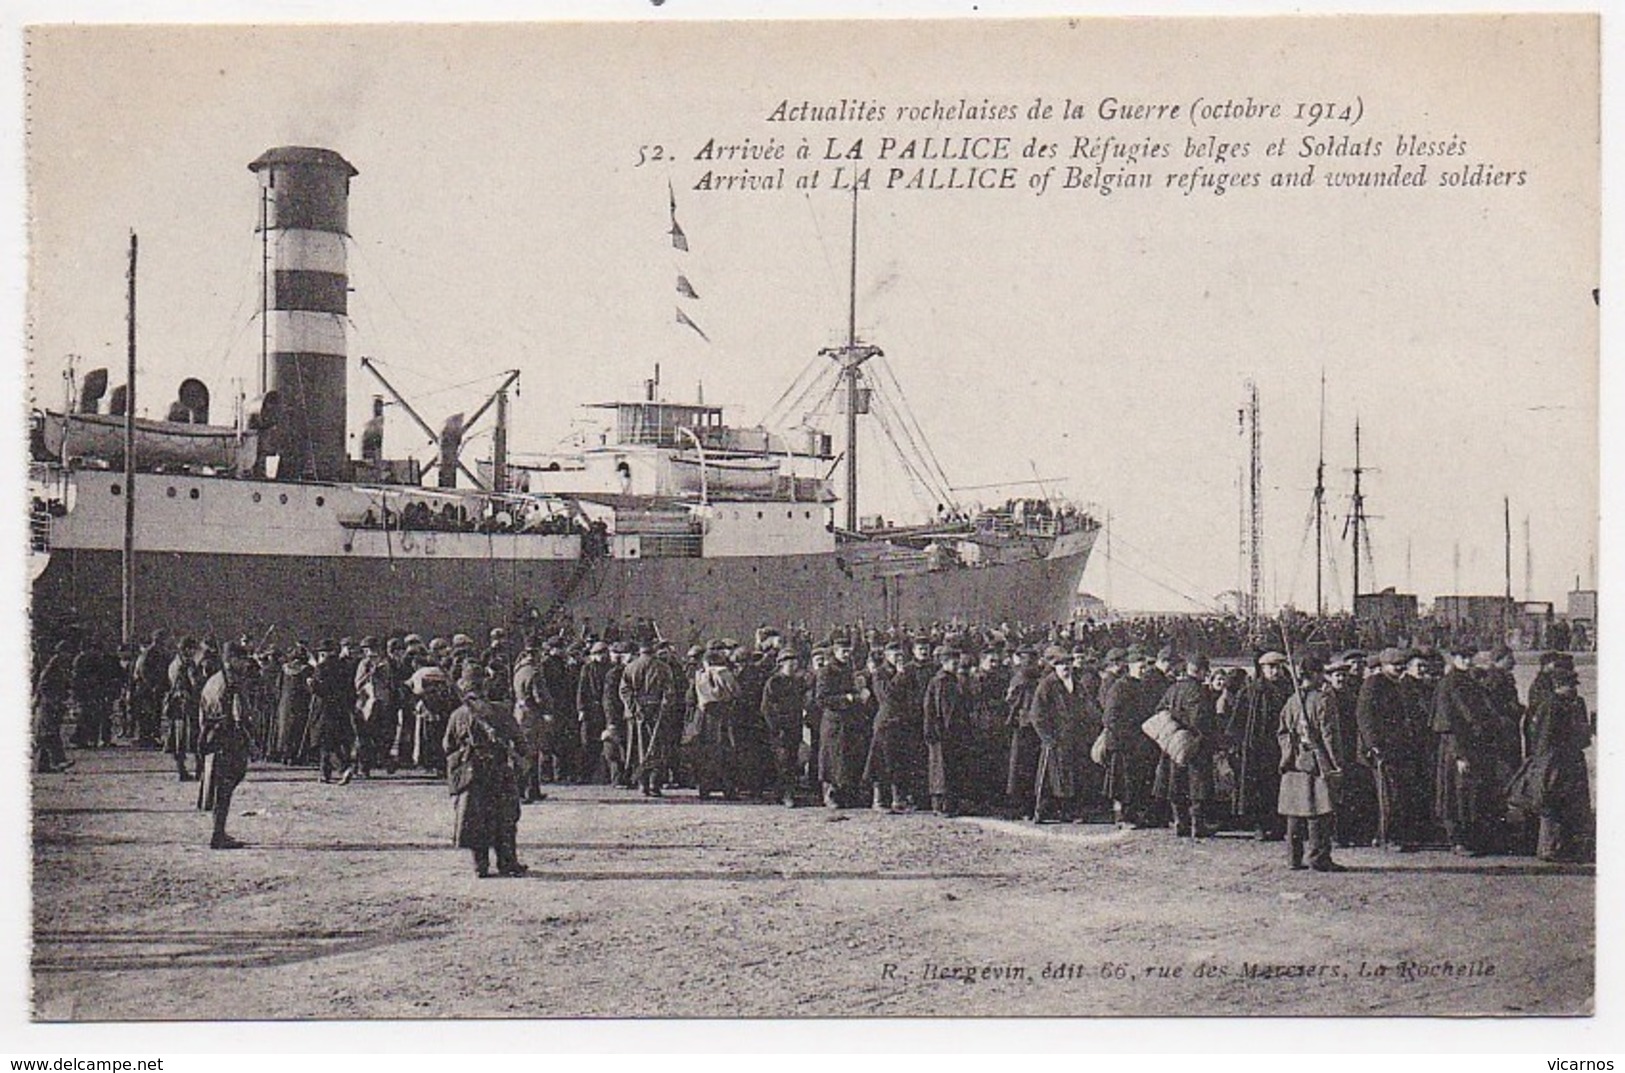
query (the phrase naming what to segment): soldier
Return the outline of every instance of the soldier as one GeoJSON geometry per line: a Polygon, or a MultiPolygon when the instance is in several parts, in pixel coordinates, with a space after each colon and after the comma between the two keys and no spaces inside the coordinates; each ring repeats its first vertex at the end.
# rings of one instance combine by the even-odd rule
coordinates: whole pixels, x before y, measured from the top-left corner
{"type": "Polygon", "coordinates": [[[549,710],[547,749],[555,781],[583,781],[583,759],[579,751],[579,728],[571,725],[570,699],[575,696],[578,688],[577,673],[568,660],[564,641],[555,635],[545,640],[540,667],[552,705],[549,710]]]}
{"type": "Polygon", "coordinates": [[[226,646],[221,666],[203,685],[199,697],[201,754],[198,808],[212,813],[211,849],[222,850],[239,849],[245,844],[227,834],[227,823],[235,789],[247,775],[251,740],[242,689],[243,679],[249,674],[247,653],[239,644],[231,643],[226,646]]]}
{"type": "Polygon", "coordinates": [[[1284,826],[1276,809],[1279,792],[1279,754],[1278,733],[1280,713],[1293,689],[1282,671],[1287,658],[1278,651],[1266,651],[1257,658],[1256,675],[1243,690],[1225,732],[1231,749],[1235,785],[1232,798],[1232,815],[1253,830],[1259,841],[1280,841],[1284,836],[1284,826]]]}
{"type": "Polygon", "coordinates": [[[511,690],[514,717],[520,733],[514,744],[520,760],[520,790],[523,804],[535,803],[543,799],[540,787],[544,757],[554,766],[549,777],[557,778],[556,759],[550,740],[557,731],[557,718],[554,714],[555,703],[542,670],[542,656],[539,640],[533,636],[520,656],[514,669],[511,690]]]}
{"type": "Polygon", "coordinates": [[[760,711],[768,729],[780,798],[785,807],[794,808],[796,804],[795,792],[799,766],[798,760],[806,718],[807,684],[800,672],[798,657],[794,651],[787,648],[779,651],[775,662],[775,672],[764,685],[760,701],[760,711]]]}
{"type": "Polygon", "coordinates": [[[757,714],[763,690],[774,669],[773,653],[752,651],[741,646],[732,649],[731,662],[739,682],[741,702],[737,707],[733,729],[735,746],[735,780],[741,790],[754,797],[759,797],[772,779],[772,759],[766,736],[766,727],[757,714]]]}
{"type": "Polygon", "coordinates": [[[1348,869],[1332,860],[1332,842],[1335,819],[1335,784],[1346,767],[1339,751],[1340,735],[1336,702],[1325,689],[1324,668],[1319,657],[1308,653],[1301,658],[1296,686],[1281,710],[1278,735],[1281,756],[1278,810],[1285,818],[1290,867],[1296,871],[1306,867],[1321,872],[1342,872],[1348,869]]]}
{"type": "Polygon", "coordinates": [[[618,687],[621,700],[633,722],[639,748],[639,759],[632,776],[644,796],[660,797],[668,771],[681,701],[678,684],[669,664],[657,658],[655,641],[644,641],[639,644],[639,654],[625,668],[618,687]]]}
{"type": "Polygon", "coordinates": [[[185,637],[170,664],[168,671],[169,689],[164,699],[163,709],[166,726],[165,747],[174,760],[178,778],[182,782],[192,781],[194,775],[187,771],[186,756],[196,750],[199,696],[206,677],[202,665],[202,644],[194,638],[185,637]]]}
{"type": "Polygon", "coordinates": [[[855,732],[868,696],[861,688],[851,663],[851,644],[845,637],[838,637],[830,647],[828,663],[817,671],[813,689],[813,706],[820,714],[817,759],[818,778],[822,787],[824,805],[831,809],[845,807],[849,802],[846,797],[856,786],[860,772],[855,771],[851,758],[853,747],[847,736],[855,732]]]}
{"type": "Polygon", "coordinates": [[[477,660],[466,661],[458,685],[463,701],[448,719],[441,745],[452,778],[451,788],[455,801],[453,845],[472,851],[477,876],[484,878],[491,874],[491,852],[495,851],[497,873],[503,876],[524,876],[529,870],[517,858],[517,827],[521,812],[518,785],[516,744],[520,731],[507,709],[485,698],[486,671],[477,660]]]}

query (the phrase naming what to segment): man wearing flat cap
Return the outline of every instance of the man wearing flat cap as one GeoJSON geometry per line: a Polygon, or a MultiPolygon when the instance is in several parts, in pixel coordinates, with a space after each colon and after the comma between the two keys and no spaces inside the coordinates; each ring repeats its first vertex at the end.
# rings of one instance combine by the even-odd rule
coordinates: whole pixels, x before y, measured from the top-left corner
{"type": "Polygon", "coordinates": [[[1470,670],[1473,649],[1457,646],[1451,649],[1449,663],[1434,695],[1431,727],[1438,738],[1434,809],[1456,854],[1477,857],[1495,849],[1500,825],[1497,804],[1500,788],[1496,785],[1495,720],[1487,697],[1470,670]]]}
{"type": "Polygon", "coordinates": [[[1409,653],[1393,646],[1380,651],[1378,673],[1364,678],[1355,705],[1358,763],[1369,772],[1377,803],[1375,844],[1385,849],[1411,851],[1423,842],[1424,828],[1416,811],[1415,787],[1426,785],[1429,779],[1423,742],[1418,740],[1408,713],[1411,704],[1405,693],[1404,676],[1409,653]]]}
{"type": "Polygon", "coordinates": [[[852,664],[852,646],[842,635],[831,643],[828,662],[816,671],[813,686],[813,706],[819,713],[817,769],[825,806],[829,808],[847,807],[861,780],[862,751],[858,749],[859,739],[866,745],[868,740],[865,706],[871,698],[865,682],[860,681],[852,664]]]}
{"type": "Polygon", "coordinates": [[[935,652],[938,669],[928,684],[923,699],[923,731],[927,752],[927,782],[933,810],[939,815],[954,815],[957,807],[956,797],[962,793],[969,731],[969,713],[967,701],[958,672],[960,651],[948,646],[941,646],[935,652]]]}
{"type": "Polygon", "coordinates": [[[1243,689],[1226,731],[1231,750],[1231,763],[1235,778],[1231,807],[1232,815],[1254,833],[1259,841],[1278,841],[1284,837],[1284,824],[1277,810],[1280,780],[1280,753],[1278,736],[1280,713],[1292,691],[1285,669],[1286,656],[1278,651],[1268,650],[1257,656],[1255,676],[1243,689]]]}
{"type": "Polygon", "coordinates": [[[801,672],[798,657],[793,649],[783,647],[776,656],[774,673],[764,684],[760,700],[760,712],[768,731],[779,798],[785,807],[794,809],[800,768],[799,759],[803,731],[807,721],[808,684],[801,672]]]}
{"type": "Polygon", "coordinates": [[[1079,821],[1080,759],[1094,730],[1088,685],[1075,670],[1070,653],[1058,646],[1051,646],[1043,653],[1048,670],[1034,689],[1031,706],[1031,720],[1040,748],[1032,795],[1031,821],[1041,824],[1048,818],[1079,821]]]}
{"type": "Polygon", "coordinates": [[[1324,687],[1330,701],[1334,702],[1338,712],[1339,754],[1347,760],[1339,790],[1334,840],[1338,846],[1348,848],[1369,846],[1376,840],[1378,824],[1378,796],[1370,769],[1360,762],[1359,730],[1355,715],[1367,657],[1364,651],[1349,649],[1327,663],[1324,687]]]}
{"type": "Polygon", "coordinates": [[[604,732],[609,724],[604,704],[605,683],[609,673],[611,657],[609,644],[599,639],[589,646],[586,659],[582,665],[577,679],[574,705],[577,719],[577,727],[584,767],[591,757],[598,756],[590,777],[599,782],[606,773],[601,748],[604,732]]]}
{"type": "Polygon", "coordinates": [[[1148,827],[1156,822],[1151,810],[1151,795],[1159,752],[1155,744],[1141,731],[1142,724],[1152,715],[1165,687],[1152,694],[1146,654],[1136,646],[1126,652],[1127,672],[1110,686],[1104,699],[1103,723],[1105,731],[1105,794],[1112,800],[1114,817],[1119,826],[1148,827]]]}

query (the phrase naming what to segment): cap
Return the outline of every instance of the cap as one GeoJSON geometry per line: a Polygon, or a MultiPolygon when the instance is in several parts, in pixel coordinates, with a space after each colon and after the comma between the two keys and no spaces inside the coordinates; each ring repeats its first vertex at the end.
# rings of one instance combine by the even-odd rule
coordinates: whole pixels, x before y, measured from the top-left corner
{"type": "Polygon", "coordinates": [[[1125,658],[1126,654],[1126,650],[1121,647],[1114,647],[1107,650],[1104,657],[1105,662],[1112,663],[1122,662],[1125,658]]]}
{"type": "Polygon", "coordinates": [[[1284,664],[1287,660],[1285,655],[1279,651],[1272,650],[1264,652],[1258,659],[1259,666],[1284,664]]]}
{"type": "Polygon", "coordinates": [[[1043,655],[1044,660],[1051,663],[1060,662],[1065,662],[1070,660],[1070,655],[1065,649],[1058,645],[1050,645],[1045,648],[1043,655]]]}
{"type": "Polygon", "coordinates": [[[1164,645],[1157,651],[1156,658],[1159,661],[1170,661],[1177,658],[1174,648],[1170,645],[1164,645]]]}
{"type": "Polygon", "coordinates": [[[1408,653],[1400,648],[1390,646],[1382,650],[1378,657],[1381,664],[1386,665],[1402,665],[1408,661],[1408,653]]]}
{"type": "Polygon", "coordinates": [[[780,664],[797,661],[799,657],[796,652],[790,649],[782,649],[777,656],[776,662],[780,664]]]}
{"type": "Polygon", "coordinates": [[[361,639],[360,646],[364,649],[376,649],[378,646],[378,640],[376,636],[368,635],[361,639]]]}
{"type": "Polygon", "coordinates": [[[470,647],[473,645],[472,638],[465,634],[457,633],[452,638],[451,644],[453,648],[470,647]]]}
{"type": "Polygon", "coordinates": [[[1145,662],[1147,658],[1143,649],[1136,645],[1128,648],[1125,652],[1123,658],[1128,662],[1145,662]]]}

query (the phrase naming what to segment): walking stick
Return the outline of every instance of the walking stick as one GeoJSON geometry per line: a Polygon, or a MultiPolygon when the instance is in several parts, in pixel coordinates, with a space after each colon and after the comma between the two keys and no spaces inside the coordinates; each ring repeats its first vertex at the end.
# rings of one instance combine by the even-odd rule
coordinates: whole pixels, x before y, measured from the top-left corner
{"type": "Polygon", "coordinates": [[[1035,823],[1041,820],[1045,785],[1052,755],[1052,745],[1042,742],[1035,781],[1035,799],[1033,817],[1035,823]]]}
{"type": "Polygon", "coordinates": [[[1390,828],[1390,812],[1391,804],[1389,790],[1386,779],[1386,762],[1379,753],[1375,758],[1375,777],[1378,800],[1378,841],[1385,850],[1389,844],[1390,828]]]}

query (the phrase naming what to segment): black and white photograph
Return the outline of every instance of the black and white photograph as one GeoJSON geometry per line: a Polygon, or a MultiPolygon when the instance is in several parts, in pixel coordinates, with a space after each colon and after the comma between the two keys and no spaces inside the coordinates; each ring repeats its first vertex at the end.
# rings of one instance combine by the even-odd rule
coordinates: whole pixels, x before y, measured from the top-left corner
{"type": "Polygon", "coordinates": [[[659,4],[626,21],[29,23],[21,28],[25,237],[17,408],[28,516],[19,620],[17,894],[28,1022],[51,1025],[711,1018],[1595,1018],[1599,964],[1597,874],[1600,614],[1601,18],[1596,14],[662,19],[659,4]]]}

